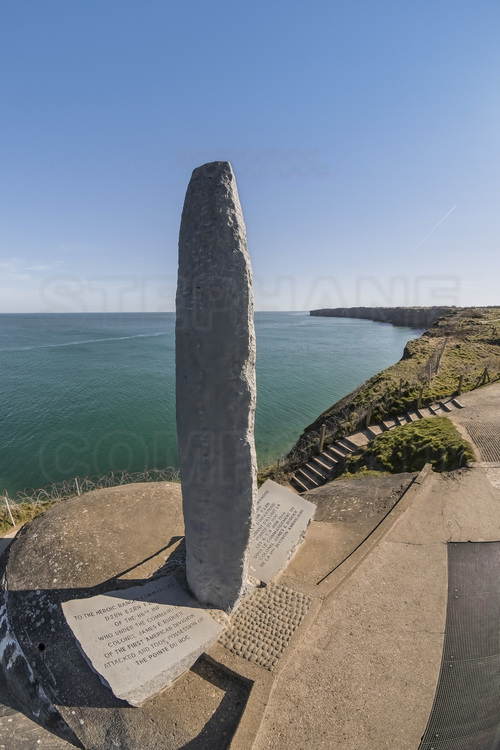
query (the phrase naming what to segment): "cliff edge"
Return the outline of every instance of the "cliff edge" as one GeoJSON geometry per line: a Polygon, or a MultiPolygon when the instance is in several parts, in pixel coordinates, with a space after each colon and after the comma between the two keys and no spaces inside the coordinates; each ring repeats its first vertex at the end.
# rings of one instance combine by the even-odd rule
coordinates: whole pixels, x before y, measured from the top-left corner
{"type": "Polygon", "coordinates": [[[389,323],[393,325],[417,328],[429,328],[435,321],[457,309],[456,307],[444,306],[433,306],[429,307],[364,307],[330,308],[319,309],[310,311],[310,316],[335,317],[342,317],[364,319],[380,322],[389,323]]]}
{"type": "Polygon", "coordinates": [[[375,375],[322,413],[306,428],[282,463],[281,468],[286,477],[316,453],[322,425],[326,428],[326,445],[365,426],[367,419],[373,424],[416,408],[418,403],[423,406],[473,389],[488,382],[500,379],[500,308],[494,306],[482,308],[433,307],[425,308],[341,308],[310,312],[331,317],[356,317],[379,320],[397,325],[412,325],[424,327],[424,320],[436,319],[422,336],[407,343],[400,361],[375,375]]]}

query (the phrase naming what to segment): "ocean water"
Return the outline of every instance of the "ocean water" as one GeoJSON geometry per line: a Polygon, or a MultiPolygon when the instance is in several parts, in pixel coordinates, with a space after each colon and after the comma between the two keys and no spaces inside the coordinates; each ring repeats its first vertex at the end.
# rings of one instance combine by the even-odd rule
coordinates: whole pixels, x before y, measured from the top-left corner
{"type": "MultiPolygon", "coordinates": [[[[79,476],[101,476],[112,470],[132,472],[178,465],[175,424],[175,404],[174,313],[86,314],[0,315],[0,361],[2,381],[0,392],[0,494],[6,489],[12,497],[25,487],[37,488],[79,476]]],[[[258,404],[256,418],[256,441],[259,466],[267,465],[288,451],[301,433],[320,413],[372,375],[401,358],[406,341],[419,335],[422,331],[360,320],[312,317],[308,313],[256,312],[258,404]]]]}

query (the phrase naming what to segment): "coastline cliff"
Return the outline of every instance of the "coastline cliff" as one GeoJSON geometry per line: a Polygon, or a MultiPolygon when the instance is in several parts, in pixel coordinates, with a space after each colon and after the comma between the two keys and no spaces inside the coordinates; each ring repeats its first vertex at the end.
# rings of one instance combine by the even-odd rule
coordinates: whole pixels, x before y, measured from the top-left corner
{"type": "Polygon", "coordinates": [[[399,362],[378,373],[327,409],[306,427],[291,450],[282,461],[281,468],[285,475],[293,471],[316,453],[321,428],[325,424],[327,444],[364,427],[368,414],[372,424],[404,413],[421,402],[423,406],[473,389],[484,383],[500,379],[500,306],[490,306],[483,308],[435,307],[409,308],[341,308],[310,311],[312,315],[360,318],[406,326],[428,328],[421,337],[408,342],[399,362]],[[435,321],[427,327],[428,320],[435,321]]]}
{"type": "Polygon", "coordinates": [[[319,309],[310,311],[310,316],[337,317],[342,317],[364,319],[380,322],[389,323],[396,326],[402,326],[416,328],[429,328],[438,319],[458,308],[447,306],[431,306],[429,307],[364,307],[330,308],[319,309]]]}

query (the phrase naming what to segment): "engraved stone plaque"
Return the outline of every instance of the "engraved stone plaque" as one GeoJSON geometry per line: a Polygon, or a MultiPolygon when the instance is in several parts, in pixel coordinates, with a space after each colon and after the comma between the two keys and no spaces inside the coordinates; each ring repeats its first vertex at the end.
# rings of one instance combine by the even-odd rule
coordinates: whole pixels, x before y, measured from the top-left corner
{"type": "Polygon", "coordinates": [[[249,567],[251,575],[267,583],[290,561],[305,536],[307,528],[315,513],[316,506],[293,492],[268,479],[259,490],[253,536],[250,548],[250,562],[249,567]]]}
{"type": "Polygon", "coordinates": [[[211,616],[199,607],[172,575],[142,585],[89,598],[68,601],[62,604],[64,614],[86,659],[116,696],[138,706],[147,698],[166,686],[193,664],[196,660],[218,637],[222,629],[211,616]]]}

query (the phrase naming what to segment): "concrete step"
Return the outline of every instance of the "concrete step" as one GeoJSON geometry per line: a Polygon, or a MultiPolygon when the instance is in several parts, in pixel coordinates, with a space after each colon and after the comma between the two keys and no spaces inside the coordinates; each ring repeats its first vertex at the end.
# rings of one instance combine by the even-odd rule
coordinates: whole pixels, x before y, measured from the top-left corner
{"type": "Polygon", "coordinates": [[[420,416],[420,418],[427,418],[435,415],[434,414],[428,407],[422,407],[419,409],[417,409],[417,412],[420,416]]]}
{"type": "Polygon", "coordinates": [[[310,490],[314,489],[319,485],[314,482],[300,469],[295,473],[294,479],[298,481],[303,486],[305,490],[310,490]]]}
{"type": "Polygon", "coordinates": [[[342,451],[343,450],[345,451],[345,455],[349,455],[355,451],[358,447],[355,443],[351,442],[349,438],[344,437],[337,440],[334,445],[335,449],[342,451]]]}
{"type": "Polygon", "coordinates": [[[440,403],[434,403],[429,406],[429,409],[436,415],[441,415],[445,413],[445,411],[440,403]]]}
{"type": "Polygon", "coordinates": [[[410,422],[418,421],[420,418],[420,417],[417,411],[410,411],[412,412],[408,412],[407,417],[408,417],[410,422]]]}
{"type": "Polygon", "coordinates": [[[290,483],[293,488],[301,494],[302,493],[312,488],[307,487],[296,475],[290,479],[290,483]]]}
{"type": "Polygon", "coordinates": [[[460,409],[464,408],[463,404],[459,402],[456,398],[454,398],[451,400],[451,404],[456,408],[460,408],[460,409]]]}
{"type": "Polygon", "coordinates": [[[409,413],[405,413],[405,414],[399,417],[401,425],[402,424],[408,424],[412,422],[413,421],[409,413]]]}
{"type": "Polygon", "coordinates": [[[320,455],[315,458],[315,460],[329,472],[333,470],[338,462],[333,457],[329,456],[323,451],[320,455]]]}
{"type": "Polygon", "coordinates": [[[346,456],[351,455],[352,451],[346,449],[337,442],[327,448],[325,451],[326,454],[336,460],[337,462],[343,460],[346,456]]]}
{"type": "Polygon", "coordinates": [[[395,420],[396,419],[389,419],[382,421],[382,423],[381,424],[386,431],[389,430],[393,429],[397,426],[398,426],[395,420]]]}
{"type": "Polygon", "coordinates": [[[366,432],[370,433],[372,437],[370,438],[373,439],[384,431],[380,425],[370,425],[366,430],[366,432]]]}
{"type": "Polygon", "coordinates": [[[451,412],[453,410],[453,406],[451,404],[451,400],[449,401],[444,401],[440,402],[441,408],[442,406],[443,411],[447,412],[451,412]]]}
{"type": "Polygon", "coordinates": [[[355,450],[369,443],[371,439],[367,434],[366,430],[363,431],[359,431],[350,435],[346,439],[345,437],[346,442],[352,444],[355,450]]]}
{"type": "Polygon", "coordinates": [[[329,474],[329,472],[325,470],[317,460],[318,459],[314,458],[305,464],[305,468],[313,472],[319,479],[323,484],[329,474]]]}
{"type": "Polygon", "coordinates": [[[307,469],[303,466],[297,471],[295,476],[300,478],[301,481],[306,480],[310,483],[315,487],[320,486],[321,482],[320,482],[318,477],[313,475],[315,474],[312,471],[307,469]]]}

